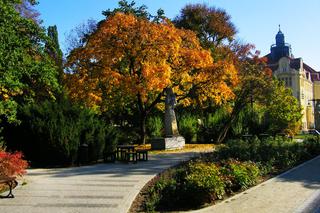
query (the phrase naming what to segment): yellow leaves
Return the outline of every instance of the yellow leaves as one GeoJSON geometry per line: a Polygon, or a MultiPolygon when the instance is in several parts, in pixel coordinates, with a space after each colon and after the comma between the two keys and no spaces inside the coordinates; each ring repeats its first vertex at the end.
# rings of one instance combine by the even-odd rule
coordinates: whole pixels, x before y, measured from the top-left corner
{"type": "Polygon", "coordinates": [[[144,81],[145,86],[148,91],[160,92],[165,88],[170,85],[171,69],[171,67],[167,64],[163,63],[162,65],[154,64],[145,64],[142,68],[142,74],[144,81]]]}
{"type": "Polygon", "coordinates": [[[89,106],[105,104],[105,108],[113,106],[120,106],[123,100],[130,101],[135,100],[139,96],[146,106],[154,101],[161,92],[167,87],[171,86],[180,97],[187,96],[181,103],[187,106],[196,102],[187,95],[191,89],[196,89],[196,93],[200,102],[213,101],[218,104],[233,97],[232,88],[237,82],[237,72],[231,63],[213,62],[210,51],[202,49],[196,35],[192,31],[177,29],[170,23],[153,23],[143,19],[139,19],[132,15],[118,13],[101,23],[96,32],[91,35],[85,46],[74,51],[68,58],[68,67],[72,70],[71,74],[67,75],[69,92],[74,99],[83,101],[89,106]]]}
{"type": "Polygon", "coordinates": [[[7,101],[11,98],[18,95],[22,95],[23,91],[19,89],[15,88],[8,89],[1,85],[0,86],[0,99],[5,100],[3,101],[7,101]]]}
{"type": "Polygon", "coordinates": [[[97,103],[101,102],[102,100],[103,99],[99,96],[93,93],[89,93],[89,99],[93,100],[92,101],[92,102],[97,103]]]}

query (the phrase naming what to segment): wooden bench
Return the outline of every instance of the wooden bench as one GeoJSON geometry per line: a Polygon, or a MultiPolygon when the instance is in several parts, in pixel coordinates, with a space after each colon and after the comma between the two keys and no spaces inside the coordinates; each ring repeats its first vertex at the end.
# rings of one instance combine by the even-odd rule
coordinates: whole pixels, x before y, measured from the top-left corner
{"type": "Polygon", "coordinates": [[[137,152],[137,160],[142,161],[148,161],[148,150],[139,150],[135,151],[137,152]]]}
{"type": "Polygon", "coordinates": [[[134,152],[135,148],[134,145],[118,145],[117,148],[116,155],[116,159],[122,161],[127,161],[127,154],[125,153],[130,152],[134,152]]]}
{"type": "Polygon", "coordinates": [[[137,163],[137,152],[133,151],[129,151],[125,153],[125,160],[128,164],[130,162],[137,163]]]}
{"type": "Polygon", "coordinates": [[[8,195],[4,196],[0,196],[0,198],[14,198],[14,194],[13,196],[12,191],[13,187],[18,185],[18,182],[16,181],[16,177],[0,176],[0,184],[4,184],[8,185],[9,189],[9,191],[8,195]]]}

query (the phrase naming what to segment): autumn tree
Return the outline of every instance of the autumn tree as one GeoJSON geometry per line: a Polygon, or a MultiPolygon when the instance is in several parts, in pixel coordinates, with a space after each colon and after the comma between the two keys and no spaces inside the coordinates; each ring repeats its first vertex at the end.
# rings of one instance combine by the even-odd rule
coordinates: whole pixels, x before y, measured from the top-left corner
{"type": "Polygon", "coordinates": [[[232,64],[220,62],[214,64],[210,52],[202,48],[195,34],[191,31],[177,29],[167,21],[156,23],[143,18],[139,18],[131,14],[117,13],[99,24],[99,28],[88,39],[85,45],[72,51],[68,58],[68,70],[67,79],[70,95],[73,99],[84,102],[87,106],[96,107],[103,111],[125,106],[136,106],[139,113],[141,142],[145,142],[145,123],[148,115],[163,99],[166,88],[172,88],[181,104],[190,105],[196,101],[201,104],[207,100],[211,100],[216,103],[221,103],[234,97],[230,86],[237,83],[237,77],[236,72],[232,64]]]}

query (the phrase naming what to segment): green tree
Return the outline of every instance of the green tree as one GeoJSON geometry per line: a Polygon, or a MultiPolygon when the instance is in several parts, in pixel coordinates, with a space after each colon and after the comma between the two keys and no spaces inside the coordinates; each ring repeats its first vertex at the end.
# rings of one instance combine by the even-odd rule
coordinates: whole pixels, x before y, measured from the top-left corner
{"type": "Polygon", "coordinates": [[[224,11],[224,10],[213,7],[209,7],[204,4],[188,4],[181,10],[181,14],[175,18],[173,22],[177,27],[187,29],[194,31],[197,35],[201,42],[204,47],[214,49],[221,45],[226,40],[230,42],[234,40],[234,37],[237,31],[234,25],[231,21],[231,16],[224,11]]]}
{"type": "Polygon", "coordinates": [[[272,77],[271,70],[267,68],[264,59],[258,57],[256,54],[252,59],[247,58],[239,63],[240,79],[240,83],[235,89],[236,98],[231,102],[232,110],[219,131],[220,133],[217,139],[217,143],[221,143],[226,137],[230,129],[242,115],[245,111],[245,118],[240,119],[240,122],[247,122],[241,124],[248,129],[250,134],[256,134],[258,129],[274,134],[279,133],[294,134],[299,129],[301,118],[301,108],[296,98],[292,96],[292,92],[281,83],[272,77]]]}
{"type": "Polygon", "coordinates": [[[59,88],[57,77],[57,70],[53,62],[45,51],[44,45],[47,41],[47,37],[44,30],[36,23],[32,19],[23,17],[14,7],[22,2],[18,0],[0,0],[0,87],[0,115],[5,117],[10,121],[16,120],[15,115],[18,104],[26,102],[39,101],[48,98],[54,98],[53,92],[59,88]]]}
{"type": "Polygon", "coordinates": [[[56,25],[52,26],[49,26],[47,30],[48,40],[46,44],[46,50],[49,55],[55,63],[58,69],[59,77],[58,75],[59,83],[62,84],[64,74],[63,67],[63,54],[61,49],[60,48],[58,37],[58,31],[56,25]]]}
{"type": "Polygon", "coordinates": [[[292,91],[284,86],[283,83],[273,79],[272,84],[271,92],[267,95],[266,113],[269,123],[269,131],[273,133],[283,133],[287,134],[292,135],[296,134],[299,129],[301,122],[302,114],[302,110],[299,104],[297,99],[292,95],[292,91]]]}
{"type": "Polygon", "coordinates": [[[238,86],[234,90],[235,95],[235,99],[231,103],[232,109],[228,118],[224,122],[219,132],[220,132],[216,140],[217,144],[223,142],[227,135],[232,125],[237,119],[242,111],[249,105],[253,111],[253,102],[261,103],[265,103],[267,94],[270,92],[272,77],[269,70],[266,66],[263,60],[259,59],[258,55],[255,55],[251,58],[247,57],[250,55],[248,51],[244,53],[248,56],[243,60],[239,60],[243,57],[236,56],[237,60],[238,60],[237,65],[239,72],[239,78],[240,78],[238,86]]]}
{"type": "Polygon", "coordinates": [[[120,0],[118,3],[119,7],[112,10],[108,9],[102,12],[103,15],[107,18],[114,15],[118,12],[121,12],[127,14],[133,14],[140,18],[149,19],[153,16],[147,11],[147,7],[146,5],[142,5],[138,7],[134,6],[136,5],[135,1],[131,1],[130,3],[126,0],[120,0]]]}
{"type": "Polygon", "coordinates": [[[151,14],[147,11],[148,7],[146,5],[136,6],[136,5],[135,1],[131,1],[130,3],[126,0],[120,0],[118,3],[118,8],[116,8],[112,10],[108,9],[102,12],[103,15],[107,18],[114,15],[119,12],[126,14],[130,14],[135,16],[139,18],[145,19],[158,23],[160,23],[162,20],[167,19],[164,14],[164,10],[162,9],[158,9],[157,11],[157,15],[153,15],[151,14]]]}

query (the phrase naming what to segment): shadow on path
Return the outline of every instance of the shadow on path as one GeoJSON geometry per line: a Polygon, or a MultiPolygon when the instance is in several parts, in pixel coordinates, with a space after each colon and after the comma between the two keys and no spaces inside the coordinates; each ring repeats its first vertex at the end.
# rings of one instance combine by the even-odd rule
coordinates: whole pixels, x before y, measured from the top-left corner
{"type": "Polygon", "coordinates": [[[305,188],[312,189],[320,189],[320,156],[319,156],[308,162],[301,165],[287,173],[278,177],[277,178],[278,181],[287,182],[300,182],[305,188]]]}
{"type": "Polygon", "coordinates": [[[119,177],[124,177],[134,175],[151,175],[162,171],[167,168],[175,165],[196,155],[193,151],[189,153],[175,153],[165,154],[151,155],[148,161],[140,161],[136,164],[119,162],[113,163],[104,163],[93,165],[68,168],[42,169],[32,169],[28,170],[28,176],[42,176],[59,177],[57,178],[65,177],[85,175],[101,175],[106,174],[110,176],[119,177]]]}

